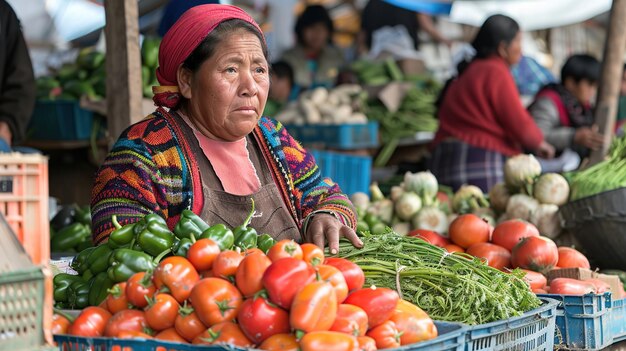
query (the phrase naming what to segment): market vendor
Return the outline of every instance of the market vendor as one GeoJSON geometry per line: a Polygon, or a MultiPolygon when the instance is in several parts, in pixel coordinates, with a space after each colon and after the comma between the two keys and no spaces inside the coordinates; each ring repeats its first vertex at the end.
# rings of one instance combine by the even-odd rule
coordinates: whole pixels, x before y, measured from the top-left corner
{"type": "MultiPolygon", "coordinates": [[[[561,82],[547,84],[537,93],[533,102],[529,107],[529,111],[542,131],[547,141],[555,147],[560,162],[556,163],[557,168],[550,171],[558,172],[571,169],[563,169],[557,166],[567,164],[570,158],[574,164],[573,169],[577,168],[580,160],[588,156],[591,150],[596,150],[602,147],[603,138],[594,122],[591,100],[595,96],[600,73],[600,62],[592,56],[587,54],[576,54],[567,59],[561,70],[561,82]]],[[[547,162],[549,166],[552,162],[547,162]]]]}
{"type": "Polygon", "coordinates": [[[492,15],[484,22],[472,43],[476,52],[472,59],[461,62],[458,68],[458,75],[448,82],[442,92],[438,102],[438,116],[440,124],[432,144],[433,150],[429,168],[441,183],[457,189],[464,184],[476,185],[487,192],[495,184],[503,180],[503,167],[506,158],[529,150],[543,157],[551,157],[554,153],[554,148],[544,140],[542,133],[522,104],[509,68],[521,59],[521,34],[518,23],[511,18],[503,15],[492,15]]]}
{"type": "Polygon", "coordinates": [[[250,211],[252,198],[256,209],[250,225],[260,233],[268,233],[275,238],[312,242],[323,247],[326,243],[332,252],[337,250],[339,237],[346,237],[356,246],[363,245],[355,233],[356,220],[354,208],[339,186],[328,179],[323,179],[313,157],[294,140],[281,124],[261,116],[267,99],[270,81],[265,40],[259,27],[248,14],[233,5],[199,5],[187,11],[165,35],[160,47],[157,76],[161,86],[154,88],[156,111],[123,132],[98,172],[92,195],[93,233],[96,244],[104,242],[113,228],[111,216],[116,215],[122,225],[135,222],[146,214],[156,213],[163,217],[172,230],[184,209],[190,209],[210,224],[222,223],[232,228],[242,224],[250,211]]]}

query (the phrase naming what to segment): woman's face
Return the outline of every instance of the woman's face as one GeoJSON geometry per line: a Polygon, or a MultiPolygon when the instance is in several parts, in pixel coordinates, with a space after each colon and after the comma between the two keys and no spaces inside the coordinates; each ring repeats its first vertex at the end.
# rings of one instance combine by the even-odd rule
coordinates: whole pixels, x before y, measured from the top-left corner
{"type": "Polygon", "coordinates": [[[209,137],[218,140],[233,141],[241,139],[247,135],[254,129],[266,104],[270,82],[268,71],[268,64],[264,56],[260,40],[256,35],[242,29],[227,36],[218,44],[212,57],[205,61],[195,74],[184,68],[179,68],[178,78],[180,91],[188,101],[184,111],[199,130],[209,137]]]}
{"type": "Polygon", "coordinates": [[[522,44],[522,36],[521,32],[518,32],[512,41],[508,45],[504,44],[503,46],[503,50],[500,51],[500,54],[505,60],[509,65],[514,65],[518,63],[521,59],[522,55],[521,42],[522,44]]]}
{"type": "Polygon", "coordinates": [[[328,43],[328,39],[330,34],[325,24],[321,22],[319,22],[307,27],[303,31],[303,38],[305,47],[312,51],[317,52],[321,51],[328,43]]]}
{"type": "Polygon", "coordinates": [[[586,79],[582,79],[577,84],[573,79],[569,78],[564,82],[564,85],[568,91],[574,95],[580,103],[585,104],[591,104],[595,98],[597,90],[597,84],[591,82],[586,79]]]}

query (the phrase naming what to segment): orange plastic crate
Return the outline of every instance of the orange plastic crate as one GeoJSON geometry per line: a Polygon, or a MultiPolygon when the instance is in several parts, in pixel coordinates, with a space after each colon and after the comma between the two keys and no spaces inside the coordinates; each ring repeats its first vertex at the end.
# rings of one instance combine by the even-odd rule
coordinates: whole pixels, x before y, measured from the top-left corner
{"type": "Polygon", "coordinates": [[[49,193],[48,186],[48,158],[38,154],[2,153],[0,157],[0,210],[30,257],[35,265],[48,265],[50,257],[50,240],[48,202],[49,193]]]}

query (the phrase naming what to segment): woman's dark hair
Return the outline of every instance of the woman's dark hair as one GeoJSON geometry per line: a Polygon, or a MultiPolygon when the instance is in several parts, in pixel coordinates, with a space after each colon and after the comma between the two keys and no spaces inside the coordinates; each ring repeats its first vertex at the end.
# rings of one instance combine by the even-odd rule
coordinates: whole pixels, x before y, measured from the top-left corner
{"type": "Polygon", "coordinates": [[[476,52],[474,56],[471,60],[463,60],[457,66],[457,76],[448,80],[441,91],[435,103],[438,108],[441,105],[447,89],[452,81],[462,74],[469,65],[475,59],[479,59],[486,58],[496,53],[501,43],[510,44],[519,32],[520,28],[518,23],[513,19],[505,15],[497,14],[489,17],[485,20],[471,44],[476,52]]]}
{"type": "Polygon", "coordinates": [[[297,38],[297,40],[300,45],[304,45],[304,30],[307,28],[319,23],[323,23],[327,27],[329,34],[329,44],[332,40],[332,36],[334,31],[334,26],[329,14],[325,7],[321,5],[311,5],[306,7],[302,14],[298,18],[295,27],[295,31],[297,38]]]}
{"type": "Polygon", "coordinates": [[[583,80],[586,80],[591,83],[596,83],[599,79],[601,66],[599,61],[591,55],[585,54],[577,54],[569,57],[566,61],[561,70],[561,82],[564,83],[567,78],[572,78],[576,84],[583,80]]]}
{"type": "Polygon", "coordinates": [[[205,61],[214,55],[216,47],[229,35],[238,30],[243,29],[257,36],[261,44],[264,57],[268,60],[268,49],[262,35],[252,24],[240,19],[231,19],[220,23],[211,33],[209,33],[187,58],[183,63],[183,67],[184,67],[195,73],[205,61]]]}

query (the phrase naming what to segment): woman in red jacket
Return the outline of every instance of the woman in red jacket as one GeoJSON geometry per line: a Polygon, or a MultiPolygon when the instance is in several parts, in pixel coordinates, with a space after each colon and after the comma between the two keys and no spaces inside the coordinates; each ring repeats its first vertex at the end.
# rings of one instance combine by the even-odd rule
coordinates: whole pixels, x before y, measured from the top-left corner
{"type": "Polygon", "coordinates": [[[518,24],[512,18],[501,15],[493,15],[485,21],[472,43],[476,53],[471,61],[459,63],[458,76],[448,82],[440,97],[438,115],[440,125],[433,142],[433,150],[430,168],[441,183],[457,189],[464,184],[476,185],[485,191],[503,179],[503,166],[506,158],[528,150],[548,158],[553,156],[554,148],[544,141],[542,133],[522,104],[509,68],[521,59],[521,34],[518,24]]]}

